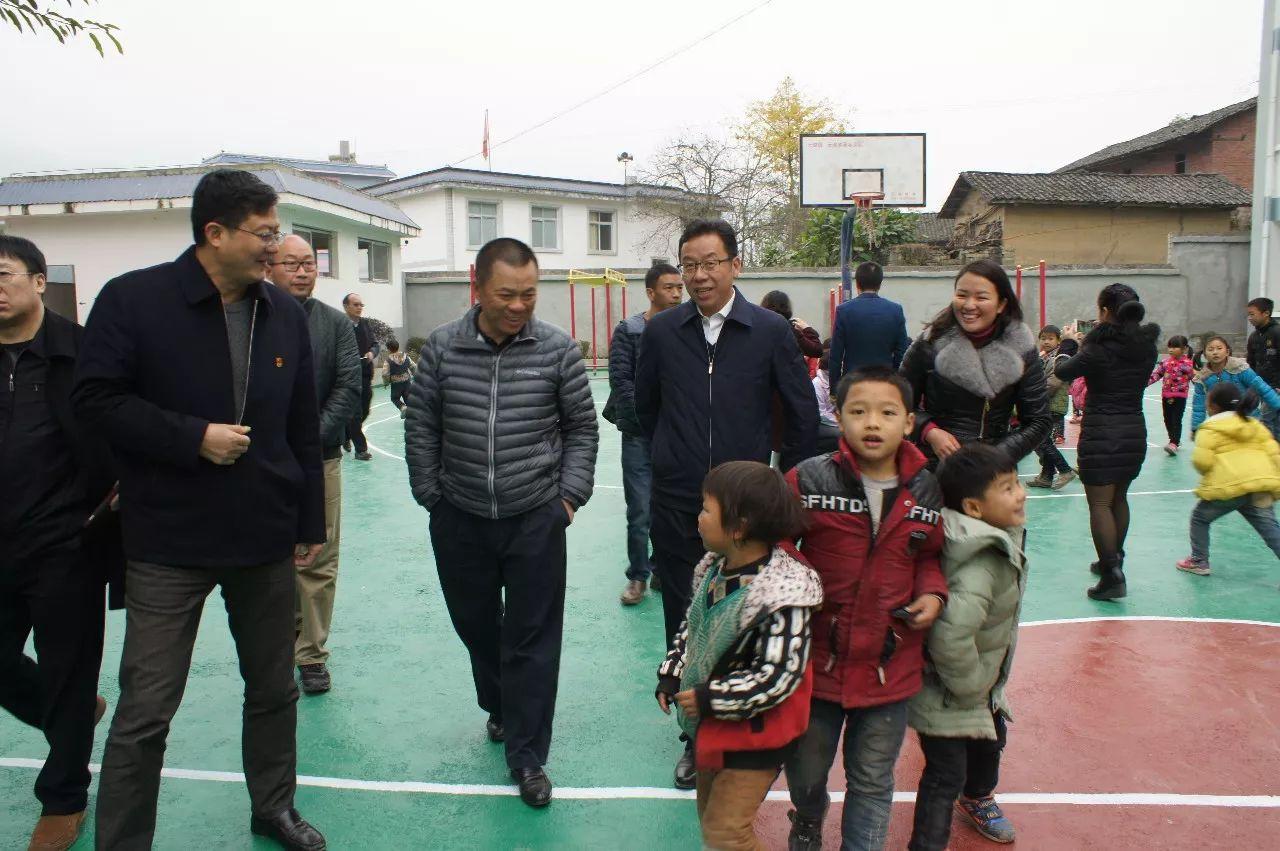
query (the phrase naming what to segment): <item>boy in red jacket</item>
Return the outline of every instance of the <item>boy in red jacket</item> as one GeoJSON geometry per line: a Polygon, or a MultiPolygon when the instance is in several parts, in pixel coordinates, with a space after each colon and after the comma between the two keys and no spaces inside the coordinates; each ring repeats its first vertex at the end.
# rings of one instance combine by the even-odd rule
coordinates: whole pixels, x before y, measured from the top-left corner
{"type": "Polygon", "coordinates": [[[874,368],[845,375],[835,393],[842,437],[836,452],[803,461],[786,476],[811,516],[799,550],[823,579],[825,604],[812,620],[814,681],[809,729],[785,767],[793,806],[789,851],[820,851],[822,823],[830,803],[826,782],[843,729],[847,790],[842,819],[843,849],[883,849],[887,833],[894,789],[893,771],[907,727],[907,702],[922,686],[924,633],[942,611],[948,591],[938,562],[943,539],[941,521],[942,495],[922,453],[906,439],[914,427],[911,387],[889,369],[874,368]]]}

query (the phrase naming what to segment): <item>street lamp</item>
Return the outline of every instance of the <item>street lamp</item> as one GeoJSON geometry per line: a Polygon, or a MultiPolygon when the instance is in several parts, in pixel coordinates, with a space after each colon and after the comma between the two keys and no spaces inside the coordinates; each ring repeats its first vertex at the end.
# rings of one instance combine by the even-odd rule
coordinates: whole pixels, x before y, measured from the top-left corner
{"type": "Polygon", "coordinates": [[[627,182],[627,172],[629,164],[634,161],[634,157],[627,152],[624,151],[617,156],[617,161],[622,164],[624,172],[624,186],[627,182]]]}

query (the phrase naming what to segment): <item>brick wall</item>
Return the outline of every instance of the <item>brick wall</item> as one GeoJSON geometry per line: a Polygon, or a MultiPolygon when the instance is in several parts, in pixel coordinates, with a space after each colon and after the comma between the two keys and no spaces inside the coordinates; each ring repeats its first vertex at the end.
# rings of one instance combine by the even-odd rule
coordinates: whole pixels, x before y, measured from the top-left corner
{"type": "Polygon", "coordinates": [[[1130,172],[1136,174],[1175,174],[1175,156],[1180,153],[1186,154],[1186,172],[1191,173],[1218,173],[1247,191],[1252,191],[1256,124],[1256,110],[1249,110],[1224,120],[1208,132],[1184,139],[1165,149],[1136,155],[1108,163],[1090,170],[1113,172],[1130,172]]]}

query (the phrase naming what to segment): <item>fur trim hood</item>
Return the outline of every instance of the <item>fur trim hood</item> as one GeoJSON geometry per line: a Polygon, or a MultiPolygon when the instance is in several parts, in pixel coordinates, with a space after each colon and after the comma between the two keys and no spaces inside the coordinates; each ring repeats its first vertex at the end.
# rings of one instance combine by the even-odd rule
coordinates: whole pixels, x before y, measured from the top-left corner
{"type": "Polygon", "coordinates": [[[1100,343],[1116,339],[1121,341],[1135,337],[1141,341],[1154,343],[1160,335],[1160,325],[1153,323],[1149,323],[1139,326],[1136,330],[1136,334],[1132,333],[1126,326],[1108,322],[1100,322],[1086,335],[1085,342],[1100,343]]]}
{"type": "MultiPolygon", "coordinates": [[[[759,619],[784,608],[793,607],[815,608],[821,605],[823,598],[822,584],[819,575],[798,557],[780,546],[774,546],[768,562],[747,587],[747,597],[741,613],[740,629],[746,630],[759,619]]],[[[695,569],[691,586],[696,590],[712,565],[722,562],[725,557],[708,551],[695,569]]]]}
{"type": "Polygon", "coordinates": [[[1024,323],[1019,322],[1008,325],[1001,335],[994,338],[981,348],[976,348],[959,327],[949,330],[933,341],[935,370],[950,381],[978,397],[990,400],[1022,379],[1027,369],[1027,357],[1035,352],[1036,338],[1024,323]]]}
{"type": "MultiPolygon", "coordinates": [[[[1230,356],[1227,360],[1222,372],[1237,375],[1245,371],[1250,368],[1246,359],[1230,356]]],[[[1197,383],[1203,384],[1207,378],[1214,374],[1210,368],[1206,361],[1205,366],[1194,374],[1193,381],[1197,383]]]]}

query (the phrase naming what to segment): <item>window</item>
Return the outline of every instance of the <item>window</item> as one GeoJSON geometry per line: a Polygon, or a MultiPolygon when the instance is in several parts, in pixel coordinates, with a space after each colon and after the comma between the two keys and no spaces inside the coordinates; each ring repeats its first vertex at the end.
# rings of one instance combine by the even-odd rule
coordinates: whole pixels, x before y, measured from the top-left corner
{"type": "Polygon", "coordinates": [[[616,250],[614,237],[615,213],[611,211],[593,211],[589,212],[589,251],[593,253],[612,253],[616,250]]]}
{"type": "Polygon", "coordinates": [[[334,249],[336,241],[332,233],[304,227],[295,226],[292,232],[307,241],[316,257],[318,275],[322,277],[338,277],[337,261],[334,249]]]}
{"type": "Polygon", "coordinates": [[[364,282],[390,282],[390,248],[388,244],[361,238],[357,240],[360,280],[364,282]]]}
{"type": "Polygon", "coordinates": [[[497,226],[498,204],[491,202],[483,202],[469,201],[468,206],[468,248],[479,248],[497,237],[497,226]]]}
{"type": "Polygon", "coordinates": [[[1176,153],[1174,157],[1174,172],[1177,174],[1186,174],[1186,153],[1176,153]]]}
{"type": "Polygon", "coordinates": [[[531,206],[531,247],[539,249],[559,250],[558,232],[558,208],[545,206],[531,206]]]}

